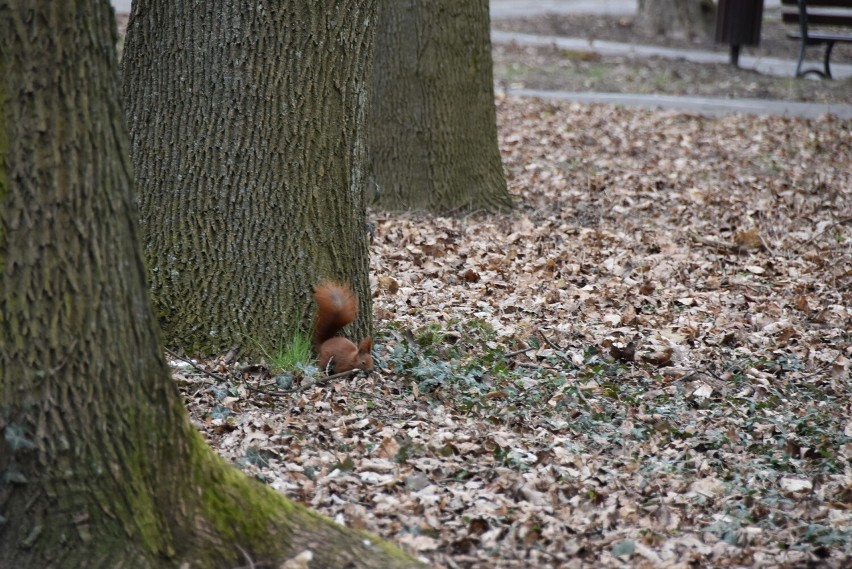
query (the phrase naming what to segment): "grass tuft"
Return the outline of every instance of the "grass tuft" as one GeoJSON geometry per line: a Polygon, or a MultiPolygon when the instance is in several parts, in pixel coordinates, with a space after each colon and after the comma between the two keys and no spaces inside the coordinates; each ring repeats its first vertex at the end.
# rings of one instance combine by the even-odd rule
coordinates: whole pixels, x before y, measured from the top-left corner
{"type": "Polygon", "coordinates": [[[308,336],[302,333],[297,333],[288,344],[269,355],[270,365],[274,372],[291,371],[306,367],[312,362],[313,356],[312,345],[308,336]]]}

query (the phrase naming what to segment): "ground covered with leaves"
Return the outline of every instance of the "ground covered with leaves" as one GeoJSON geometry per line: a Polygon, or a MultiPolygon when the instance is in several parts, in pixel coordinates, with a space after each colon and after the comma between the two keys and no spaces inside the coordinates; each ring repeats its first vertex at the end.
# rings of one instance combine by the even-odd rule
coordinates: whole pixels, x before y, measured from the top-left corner
{"type": "Polygon", "coordinates": [[[324,380],[310,367],[282,373],[263,365],[207,363],[215,377],[175,362],[175,374],[196,424],[220,453],[251,475],[348,526],[363,528],[400,543],[435,567],[757,567],[848,566],[852,558],[852,171],[852,121],[735,117],[713,119],[679,114],[508,98],[497,101],[501,146],[516,210],[507,215],[456,217],[373,214],[377,234],[371,250],[378,370],[368,376],[324,380]]]}

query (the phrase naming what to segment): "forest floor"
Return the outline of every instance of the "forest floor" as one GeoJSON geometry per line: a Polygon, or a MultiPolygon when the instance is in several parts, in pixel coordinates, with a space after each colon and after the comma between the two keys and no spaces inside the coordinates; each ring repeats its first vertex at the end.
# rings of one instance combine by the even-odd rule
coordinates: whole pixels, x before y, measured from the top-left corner
{"type": "MultiPolygon", "coordinates": [[[[566,50],[555,47],[537,47],[507,43],[496,43],[493,50],[495,81],[505,87],[564,91],[683,95],[726,98],[753,98],[830,103],[852,103],[852,78],[830,81],[809,78],[797,79],[792,77],[799,44],[785,37],[792,27],[781,23],[780,9],[767,8],[763,16],[760,45],[756,47],[743,47],[741,56],[768,57],[790,60],[790,77],[769,76],[723,63],[696,63],[682,59],[605,56],[590,52],[566,50]]],[[[634,28],[632,16],[578,14],[548,14],[525,18],[498,19],[491,22],[494,30],[664,47],[685,50],[713,51],[727,53],[728,47],[709,40],[679,39],[645,35],[634,28]]],[[[849,63],[852,59],[852,45],[837,44],[832,55],[831,63],[849,63]]],[[[821,61],[823,47],[811,47],[808,61],[821,61]]]]}
{"type": "Polygon", "coordinates": [[[500,144],[515,211],[506,214],[457,217],[371,213],[376,229],[371,265],[378,370],[367,376],[323,381],[310,369],[281,374],[267,367],[205,363],[220,376],[215,380],[191,367],[174,367],[194,422],[224,457],[287,495],[347,525],[370,530],[413,551],[437,568],[665,567],[848,567],[852,561],[852,262],[852,122],[826,117],[817,120],[736,116],[709,118],[677,113],[497,97],[500,144]]]}
{"type": "MultiPolygon", "coordinates": [[[[852,192],[852,122],[825,117],[818,120],[733,116],[720,118],[498,96],[500,143],[515,212],[457,217],[370,214],[377,230],[371,253],[378,370],[367,376],[325,381],[311,368],[282,373],[262,364],[201,362],[214,376],[173,360],[174,373],[195,423],[222,456],[291,497],[345,524],[392,539],[437,568],[661,567],[848,567],[852,559],[852,192]]],[[[849,102],[850,83],[763,77],[724,65],[604,57],[507,45],[494,47],[495,79],[532,88],[770,98],[849,102]]],[[[639,41],[624,17],[576,16],[494,22],[495,28],[632,42],[639,41]]],[[[765,29],[762,50],[791,59],[795,45],[765,29]]],[[[670,47],[721,48],[668,43],[670,47]]]]}

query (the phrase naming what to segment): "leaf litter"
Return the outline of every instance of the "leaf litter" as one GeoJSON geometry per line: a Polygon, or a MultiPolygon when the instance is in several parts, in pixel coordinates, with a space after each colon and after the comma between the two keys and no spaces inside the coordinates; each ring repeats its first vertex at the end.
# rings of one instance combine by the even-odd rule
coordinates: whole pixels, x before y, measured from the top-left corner
{"type": "Polygon", "coordinates": [[[375,351],[378,370],[370,375],[320,381],[315,369],[302,368],[283,379],[261,364],[206,362],[212,376],[175,362],[175,375],[196,425],[222,455],[252,476],[347,526],[369,530],[403,545],[434,567],[734,567],[847,566],[852,558],[852,172],[852,120],[730,116],[725,118],[507,97],[496,101],[505,172],[518,208],[510,214],[455,217],[374,212],[371,274],[378,339],[375,351]]]}

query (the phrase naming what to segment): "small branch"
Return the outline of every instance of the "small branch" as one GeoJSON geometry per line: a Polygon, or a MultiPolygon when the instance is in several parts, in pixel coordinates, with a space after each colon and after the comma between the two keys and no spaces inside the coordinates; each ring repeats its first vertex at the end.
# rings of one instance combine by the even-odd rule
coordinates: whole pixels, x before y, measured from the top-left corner
{"type": "Polygon", "coordinates": [[[548,346],[555,350],[564,352],[565,349],[559,346],[553,342],[548,338],[547,338],[541,330],[537,330],[539,334],[548,346]]]}
{"type": "Polygon", "coordinates": [[[514,362],[513,365],[519,367],[536,370],[547,369],[552,369],[550,368],[545,368],[540,364],[528,362],[514,362]]]}
{"type": "Polygon", "coordinates": [[[255,569],[256,567],[255,563],[246,551],[246,550],[242,548],[239,544],[235,544],[236,546],[241,552],[249,563],[248,568],[251,569],[255,569]]]}
{"type": "MultiPolygon", "coordinates": [[[[769,245],[762,235],[758,234],[758,237],[765,250],[774,257],[782,256],[776,251],[771,247],[769,245]]],[[[785,253],[784,257],[789,259],[791,255],[785,253]]]]}
{"type": "Polygon", "coordinates": [[[331,380],[349,376],[357,374],[365,370],[354,369],[326,376],[318,379],[314,384],[326,383],[331,380]]]}
{"type": "Polygon", "coordinates": [[[812,242],[818,237],[829,230],[837,226],[852,222],[852,217],[846,217],[848,218],[843,218],[827,226],[815,234],[807,241],[802,246],[807,246],[812,242]]]}
{"type": "Polygon", "coordinates": [[[267,392],[279,395],[291,394],[301,392],[318,385],[326,384],[332,380],[355,375],[364,370],[354,369],[319,378],[316,380],[301,386],[287,390],[278,390],[267,392]]]}
{"type": "Polygon", "coordinates": [[[190,360],[178,355],[174,352],[167,348],[164,348],[167,353],[173,357],[188,364],[197,370],[220,382],[227,382],[227,379],[213,372],[211,372],[202,368],[190,360]]]}
{"type": "Polygon", "coordinates": [[[801,376],[799,379],[801,380],[810,378],[822,373],[834,364],[838,360],[842,353],[839,350],[834,359],[830,362],[824,365],[815,371],[809,374],[801,376]]]}
{"type": "MultiPolygon", "coordinates": [[[[588,409],[593,409],[583,392],[582,387],[575,383],[572,386],[579,398],[588,409]]],[[[557,351],[563,352],[566,350],[553,342],[539,329],[538,332],[548,346],[557,351]]],[[[573,365],[573,362],[570,361],[567,356],[561,355],[559,356],[568,363],[573,365]]]]}
{"type": "Polygon", "coordinates": [[[574,388],[577,394],[581,400],[588,409],[593,409],[589,402],[586,398],[582,390],[582,389],[583,388],[576,384],[574,384],[574,388]]]}
{"type": "Polygon", "coordinates": [[[700,236],[693,231],[688,231],[687,234],[692,240],[704,245],[715,248],[735,252],[742,252],[744,248],[739,245],[732,243],[700,236]]]}
{"type": "Polygon", "coordinates": [[[392,406],[392,402],[385,398],[376,394],[362,391],[358,390],[350,390],[349,393],[350,393],[362,396],[363,398],[373,400],[373,399],[381,401],[387,405],[392,406]]]}
{"type": "Polygon", "coordinates": [[[509,358],[535,349],[535,348],[531,346],[529,347],[510,352],[503,355],[504,358],[509,358]]]}

